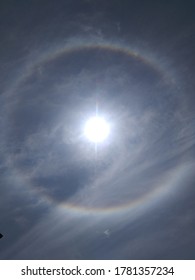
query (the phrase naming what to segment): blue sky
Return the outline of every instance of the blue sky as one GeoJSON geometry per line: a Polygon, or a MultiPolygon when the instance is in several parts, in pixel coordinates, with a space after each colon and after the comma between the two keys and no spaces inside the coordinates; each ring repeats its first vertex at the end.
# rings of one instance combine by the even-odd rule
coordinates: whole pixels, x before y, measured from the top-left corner
{"type": "Polygon", "coordinates": [[[1,1],[0,7],[1,65],[0,85],[1,89],[0,102],[0,153],[0,231],[4,236],[0,241],[0,259],[194,259],[195,246],[194,239],[195,232],[194,147],[195,123],[194,110],[194,27],[195,21],[193,12],[195,8],[193,1],[170,1],[166,3],[159,1],[96,1],[49,1],[28,1],[1,1]],[[107,120],[110,125],[110,136],[102,143],[95,145],[87,140],[84,134],[85,122],[96,113],[97,107],[99,114],[107,120]]]}

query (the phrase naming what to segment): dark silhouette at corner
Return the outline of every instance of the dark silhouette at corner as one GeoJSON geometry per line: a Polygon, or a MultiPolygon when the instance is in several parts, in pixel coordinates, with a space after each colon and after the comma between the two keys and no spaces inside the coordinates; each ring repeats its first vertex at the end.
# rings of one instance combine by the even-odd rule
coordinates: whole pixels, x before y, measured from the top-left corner
{"type": "Polygon", "coordinates": [[[3,238],[3,234],[0,233],[0,239],[3,238]]]}

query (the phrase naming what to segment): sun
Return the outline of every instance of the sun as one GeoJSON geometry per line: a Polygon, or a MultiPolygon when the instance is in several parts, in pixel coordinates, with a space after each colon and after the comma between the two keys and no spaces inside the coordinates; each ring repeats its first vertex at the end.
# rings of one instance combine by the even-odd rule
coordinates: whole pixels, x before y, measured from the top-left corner
{"type": "Polygon", "coordinates": [[[107,121],[103,118],[98,116],[94,116],[87,120],[86,125],[85,123],[84,133],[87,139],[92,142],[97,143],[99,143],[105,141],[108,137],[110,133],[110,127],[107,121]]]}

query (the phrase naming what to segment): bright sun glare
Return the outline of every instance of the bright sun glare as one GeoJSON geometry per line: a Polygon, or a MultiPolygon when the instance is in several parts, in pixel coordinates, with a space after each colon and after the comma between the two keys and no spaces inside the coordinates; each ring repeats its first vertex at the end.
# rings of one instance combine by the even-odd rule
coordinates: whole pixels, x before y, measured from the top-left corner
{"type": "Polygon", "coordinates": [[[106,120],[100,117],[99,117],[96,116],[91,118],[86,122],[84,132],[86,137],[92,142],[97,143],[102,142],[109,136],[110,130],[109,124],[106,121],[106,120]]]}

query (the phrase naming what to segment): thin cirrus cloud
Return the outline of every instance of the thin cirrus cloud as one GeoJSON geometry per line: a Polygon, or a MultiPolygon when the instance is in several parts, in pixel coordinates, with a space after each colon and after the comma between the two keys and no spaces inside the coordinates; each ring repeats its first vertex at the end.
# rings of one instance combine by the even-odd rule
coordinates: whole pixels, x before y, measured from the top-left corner
{"type": "MultiPolygon", "coordinates": [[[[193,225],[193,211],[182,206],[183,215],[179,208],[174,212],[171,206],[175,207],[177,200],[191,189],[192,182],[186,178],[192,178],[194,147],[194,118],[190,105],[192,101],[179,72],[183,73],[180,67],[176,68],[173,62],[178,56],[177,51],[171,54],[174,38],[167,37],[162,46],[157,35],[147,39],[155,28],[150,28],[143,34],[137,26],[139,32],[133,31],[134,16],[126,19],[129,24],[125,25],[125,16],[119,20],[117,16],[120,11],[110,12],[106,10],[86,15],[84,11],[67,18],[64,30],[57,27],[64,18],[59,16],[59,24],[44,26],[52,27],[46,38],[41,38],[41,33],[44,23],[40,24],[40,32],[36,35],[40,41],[36,48],[35,32],[31,36],[31,50],[27,53],[29,42],[20,58],[12,64],[18,66],[12,77],[8,76],[1,97],[0,137],[1,159],[1,222],[5,236],[1,241],[2,247],[0,258],[113,258],[118,257],[157,258],[177,255],[177,245],[182,238],[182,233],[191,232],[180,243],[182,248],[190,244],[194,230],[193,225]],[[96,147],[84,138],[84,124],[94,113],[97,107],[110,124],[110,137],[103,143],[96,147]],[[165,251],[172,243],[172,254],[165,251]],[[152,241],[156,244],[155,248],[149,248],[152,241]],[[162,217],[164,228],[158,222],[162,217]],[[15,236],[9,231],[13,227],[15,236]],[[167,49],[168,42],[172,45],[167,49]],[[170,217],[166,222],[166,215],[170,217]],[[59,29],[59,33],[54,32],[59,29]]],[[[185,250],[184,257],[192,255],[185,250]]],[[[93,0],[93,7],[98,7],[93,0]]]]}

